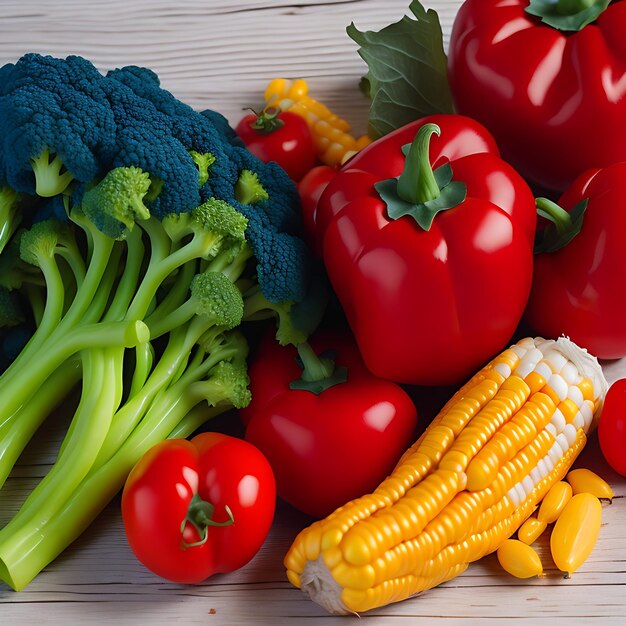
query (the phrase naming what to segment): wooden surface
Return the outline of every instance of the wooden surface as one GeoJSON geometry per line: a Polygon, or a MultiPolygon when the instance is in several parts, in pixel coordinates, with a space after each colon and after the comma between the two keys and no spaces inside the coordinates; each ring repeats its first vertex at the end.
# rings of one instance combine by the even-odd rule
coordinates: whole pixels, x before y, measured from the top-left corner
{"type": "MultiPolygon", "coordinates": [[[[344,28],[353,20],[359,28],[379,28],[402,17],[408,6],[409,0],[335,0],[313,1],[226,0],[0,0],[0,64],[16,60],[23,52],[34,51],[57,55],[82,54],[103,70],[130,64],[147,65],[159,73],[164,86],[197,108],[216,108],[236,123],[243,107],[260,104],[263,87],[275,76],[306,78],[314,95],[353,123],[357,132],[364,131],[368,105],[356,87],[364,66],[344,28]]],[[[213,577],[201,585],[185,586],[168,583],[147,572],[134,558],[126,544],[119,513],[119,500],[113,501],[95,524],[22,593],[0,585],[0,624],[203,624],[231,626],[259,624],[304,624],[316,626],[355,622],[355,618],[331,617],[287,583],[281,561],[297,531],[311,520],[279,502],[274,528],[262,550],[248,566],[235,573],[213,577]]],[[[544,578],[523,583],[503,574],[493,556],[471,566],[465,574],[422,596],[361,616],[371,626],[431,624],[443,625],[544,624],[626,624],[626,483],[608,470],[592,441],[579,463],[599,470],[612,483],[619,496],[606,508],[600,539],[590,559],[572,579],[564,581],[552,565],[544,578]]],[[[45,471],[62,433],[63,423],[51,423],[24,455],[21,463],[0,493],[0,523],[4,523],[45,471]]],[[[431,0],[425,4],[439,10],[447,40],[459,0],[431,0]]],[[[611,381],[626,374],[624,362],[607,365],[606,374],[611,381]]],[[[544,542],[540,547],[545,564],[551,562],[544,542]]]]}

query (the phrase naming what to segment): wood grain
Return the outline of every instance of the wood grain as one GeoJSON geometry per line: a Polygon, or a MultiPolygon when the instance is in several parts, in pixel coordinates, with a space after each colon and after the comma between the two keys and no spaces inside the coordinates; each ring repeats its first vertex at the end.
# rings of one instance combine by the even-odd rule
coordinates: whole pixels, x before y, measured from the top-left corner
{"type": "MultiPolygon", "coordinates": [[[[130,64],[149,66],[160,75],[164,86],[197,109],[214,108],[236,123],[244,106],[257,105],[267,81],[277,76],[306,78],[314,95],[352,122],[358,132],[365,129],[367,103],[356,87],[365,68],[344,28],[353,20],[359,28],[377,29],[400,18],[407,10],[408,0],[337,0],[288,2],[284,0],[149,0],[1,0],[0,64],[13,61],[28,50],[57,55],[79,54],[90,58],[102,71],[130,64]]],[[[279,502],[275,524],[265,545],[251,563],[236,573],[213,577],[201,585],[181,586],[158,579],[137,562],[126,544],[116,499],[90,529],[21,593],[0,585],[0,624],[170,624],[175,623],[238,626],[303,623],[312,626],[353,623],[354,619],[330,617],[286,581],[281,560],[296,533],[311,520],[279,502]]],[[[503,574],[493,556],[471,566],[465,574],[421,596],[362,616],[363,621],[373,625],[413,626],[423,623],[451,626],[490,626],[503,623],[623,625],[626,614],[626,483],[607,469],[594,445],[590,445],[579,463],[596,468],[612,482],[619,496],[605,510],[601,537],[588,563],[571,580],[563,580],[552,565],[545,578],[520,582],[503,574]]],[[[0,524],[7,520],[47,468],[64,428],[63,422],[50,423],[25,453],[21,463],[0,493],[0,524]]],[[[425,4],[439,11],[447,42],[459,0],[431,0],[425,4]]],[[[605,372],[611,381],[626,374],[625,363],[606,364],[605,372]]],[[[551,562],[544,538],[539,547],[546,563],[551,562]]]]}

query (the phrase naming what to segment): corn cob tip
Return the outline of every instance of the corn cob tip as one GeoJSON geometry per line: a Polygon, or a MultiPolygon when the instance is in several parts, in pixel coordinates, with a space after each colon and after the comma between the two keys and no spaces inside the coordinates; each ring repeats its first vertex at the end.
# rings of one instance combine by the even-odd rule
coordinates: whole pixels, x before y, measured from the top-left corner
{"type": "Polygon", "coordinates": [[[322,556],[314,560],[308,561],[300,577],[301,585],[301,590],[310,598],[332,614],[339,615],[353,614],[358,616],[358,614],[348,609],[343,602],[341,598],[342,588],[333,577],[322,556]]]}
{"type": "Polygon", "coordinates": [[[601,366],[597,358],[589,353],[587,350],[579,346],[569,339],[569,337],[561,336],[554,343],[554,347],[573,363],[581,374],[587,377],[592,381],[596,397],[600,399],[601,404],[609,388],[609,384],[605,377],[601,366]]]}

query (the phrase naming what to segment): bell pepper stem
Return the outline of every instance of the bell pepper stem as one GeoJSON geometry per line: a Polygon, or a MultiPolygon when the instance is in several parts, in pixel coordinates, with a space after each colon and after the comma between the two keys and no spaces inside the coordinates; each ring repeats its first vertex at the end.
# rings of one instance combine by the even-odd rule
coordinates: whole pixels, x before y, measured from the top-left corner
{"type": "Polygon", "coordinates": [[[207,530],[209,526],[222,527],[234,524],[234,517],[231,510],[227,505],[224,508],[230,519],[223,522],[216,522],[212,518],[215,508],[210,502],[204,500],[196,493],[191,500],[186,515],[181,524],[181,534],[183,533],[187,523],[190,523],[197,531],[200,538],[197,542],[188,543],[183,540],[182,544],[185,549],[205,544],[208,538],[208,534],[207,530]]]}
{"type": "Polygon", "coordinates": [[[439,136],[441,132],[439,126],[429,123],[420,128],[413,141],[406,157],[404,170],[398,179],[397,192],[401,199],[412,204],[423,204],[439,197],[441,192],[434,175],[430,162],[429,155],[430,141],[433,134],[439,136]]]}
{"type": "Polygon", "coordinates": [[[596,0],[558,0],[556,4],[556,11],[562,15],[574,15],[596,4],[596,0]]]}
{"type": "Polygon", "coordinates": [[[536,204],[539,215],[553,222],[559,235],[566,232],[572,228],[572,221],[570,213],[551,200],[542,197],[536,199],[536,204]]]}
{"type": "Polygon", "coordinates": [[[311,382],[315,382],[329,378],[333,374],[334,368],[334,363],[331,359],[319,357],[308,343],[304,342],[297,345],[298,354],[303,365],[302,380],[311,382]]]}
{"type": "Polygon", "coordinates": [[[346,382],[347,378],[347,367],[336,367],[333,359],[322,355],[319,357],[306,341],[297,345],[298,354],[303,371],[300,378],[289,383],[290,390],[299,390],[308,391],[318,395],[333,386],[346,382]]]}

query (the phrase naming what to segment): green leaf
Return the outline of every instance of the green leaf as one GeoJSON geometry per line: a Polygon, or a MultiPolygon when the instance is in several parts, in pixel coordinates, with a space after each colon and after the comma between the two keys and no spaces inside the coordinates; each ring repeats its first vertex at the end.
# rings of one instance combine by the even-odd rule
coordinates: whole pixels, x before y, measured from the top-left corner
{"type": "Polygon", "coordinates": [[[367,83],[371,102],[369,118],[369,133],[372,138],[377,138],[426,115],[453,112],[453,104],[447,76],[447,59],[443,46],[442,30],[437,13],[433,9],[426,10],[418,0],[413,0],[409,7],[416,19],[405,16],[398,22],[390,25],[377,32],[370,31],[360,32],[352,22],[347,28],[347,33],[360,47],[358,53],[368,65],[368,72],[364,79],[367,83]]]}
{"type": "Polygon", "coordinates": [[[543,23],[558,30],[570,32],[579,31],[597,19],[602,12],[609,6],[611,0],[590,0],[586,2],[582,0],[566,2],[562,0],[530,0],[529,6],[525,9],[527,13],[541,18],[543,23]],[[566,8],[571,8],[572,13],[564,12],[566,8]]]}

